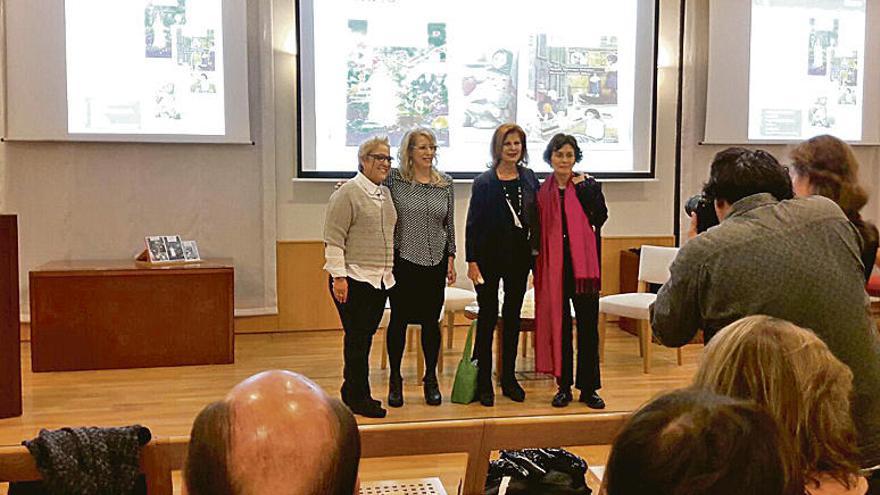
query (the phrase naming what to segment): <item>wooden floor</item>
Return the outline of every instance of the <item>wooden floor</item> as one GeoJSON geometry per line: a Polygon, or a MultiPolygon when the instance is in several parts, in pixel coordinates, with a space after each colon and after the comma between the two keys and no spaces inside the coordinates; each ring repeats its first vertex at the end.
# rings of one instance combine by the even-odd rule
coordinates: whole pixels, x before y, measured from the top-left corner
{"type": "MultiPolygon", "coordinates": [[[[23,417],[0,420],[0,445],[12,445],[35,436],[41,428],[57,428],[67,426],[112,426],[138,423],[149,427],[155,435],[187,435],[194,417],[206,403],[219,399],[236,383],[259,371],[276,368],[293,370],[311,378],[332,394],[337,394],[342,380],[341,331],[236,335],[235,364],[225,365],[98,371],[33,373],[30,368],[30,350],[28,342],[22,346],[23,417]]],[[[527,393],[526,403],[515,403],[498,394],[495,407],[487,408],[478,404],[458,405],[448,401],[456,366],[461,355],[466,328],[458,328],[453,350],[444,352],[445,371],[439,378],[445,402],[439,407],[425,406],[416,369],[416,353],[408,351],[404,358],[404,391],[406,403],[402,409],[389,409],[389,415],[380,421],[357,417],[360,423],[419,421],[481,417],[502,417],[591,411],[582,404],[576,403],[562,410],[549,406],[556,388],[553,379],[527,371],[533,367],[533,352],[519,360],[520,380],[527,393]]],[[[601,393],[608,405],[607,411],[631,411],[660,392],[687,385],[695,371],[702,345],[689,345],[684,350],[684,366],[675,365],[675,351],[654,345],[652,374],[642,374],[636,338],[609,324],[601,393]]],[[[455,480],[465,464],[454,455],[417,460],[365,459],[362,475],[365,480],[429,476],[441,476],[448,489],[455,493],[455,480]],[[415,474],[422,469],[429,469],[430,473],[415,474]]],[[[372,387],[375,398],[384,400],[387,393],[387,370],[379,369],[381,337],[376,337],[371,358],[372,387]]]]}

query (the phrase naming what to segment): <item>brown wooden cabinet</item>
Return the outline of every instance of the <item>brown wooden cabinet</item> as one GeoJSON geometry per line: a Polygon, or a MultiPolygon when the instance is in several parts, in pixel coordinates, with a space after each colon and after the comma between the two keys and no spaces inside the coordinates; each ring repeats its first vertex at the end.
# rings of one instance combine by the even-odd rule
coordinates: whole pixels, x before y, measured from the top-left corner
{"type": "Polygon", "coordinates": [[[0,215],[0,419],[22,415],[20,339],[19,272],[18,267],[18,248],[17,219],[15,215],[0,215]]]}
{"type": "Polygon", "coordinates": [[[32,365],[34,372],[233,363],[234,357],[233,308],[234,308],[232,260],[212,260],[182,265],[146,266],[123,260],[119,261],[60,261],[48,263],[30,272],[31,330],[32,365]]]}

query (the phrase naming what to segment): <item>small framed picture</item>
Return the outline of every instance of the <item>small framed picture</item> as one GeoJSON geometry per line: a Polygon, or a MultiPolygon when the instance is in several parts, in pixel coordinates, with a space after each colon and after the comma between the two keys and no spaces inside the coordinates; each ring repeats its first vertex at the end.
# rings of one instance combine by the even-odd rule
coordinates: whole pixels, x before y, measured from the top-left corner
{"type": "Polygon", "coordinates": [[[179,235],[174,235],[172,236],[164,236],[165,244],[167,251],[169,261],[180,261],[185,259],[182,242],[179,235]]]}
{"type": "Polygon", "coordinates": [[[200,257],[196,241],[192,240],[187,241],[183,241],[183,251],[185,260],[190,261],[196,261],[200,260],[200,257]]]}
{"type": "Polygon", "coordinates": [[[148,236],[146,239],[147,248],[149,255],[149,262],[165,262],[169,261],[168,251],[167,251],[163,236],[148,236]]]}

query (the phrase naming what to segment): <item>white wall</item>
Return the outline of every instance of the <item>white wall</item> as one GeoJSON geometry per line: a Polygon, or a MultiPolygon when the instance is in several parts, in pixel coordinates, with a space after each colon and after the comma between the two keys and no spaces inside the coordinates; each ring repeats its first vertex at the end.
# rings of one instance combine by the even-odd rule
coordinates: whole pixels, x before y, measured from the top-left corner
{"type": "Polygon", "coordinates": [[[166,144],[6,142],[0,146],[0,175],[0,208],[5,212],[19,214],[21,292],[22,312],[28,314],[27,271],[47,261],[62,259],[132,259],[143,247],[145,235],[174,234],[197,240],[202,256],[234,258],[236,307],[239,314],[275,312],[275,220],[274,91],[272,84],[272,46],[263,36],[271,25],[271,4],[267,0],[248,3],[250,104],[252,136],[257,145],[166,144]]]}

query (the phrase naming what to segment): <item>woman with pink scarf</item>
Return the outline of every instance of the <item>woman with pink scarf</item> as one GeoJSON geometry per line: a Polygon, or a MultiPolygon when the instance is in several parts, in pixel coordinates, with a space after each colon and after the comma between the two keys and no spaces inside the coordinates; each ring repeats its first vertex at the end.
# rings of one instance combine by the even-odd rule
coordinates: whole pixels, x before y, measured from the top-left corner
{"type": "Polygon", "coordinates": [[[544,153],[544,159],[553,168],[553,174],[546,178],[538,193],[538,204],[540,224],[540,247],[535,267],[536,367],[538,372],[551,373],[557,378],[558,390],[552,401],[553,407],[566,407],[573,399],[571,388],[572,384],[580,391],[579,401],[594,409],[602,409],[606,405],[597,392],[601,385],[598,352],[598,301],[600,284],[599,253],[599,230],[607,218],[607,208],[600,184],[589,175],[573,172],[574,165],[582,159],[582,153],[574,137],[566,134],[557,134],[551,139],[544,153]],[[578,349],[576,377],[573,382],[573,357],[571,304],[575,309],[578,349]]]}

